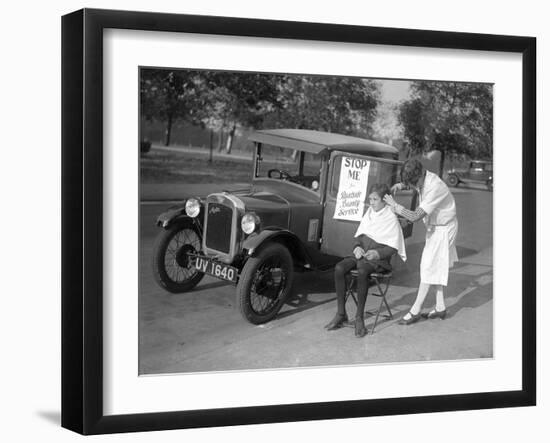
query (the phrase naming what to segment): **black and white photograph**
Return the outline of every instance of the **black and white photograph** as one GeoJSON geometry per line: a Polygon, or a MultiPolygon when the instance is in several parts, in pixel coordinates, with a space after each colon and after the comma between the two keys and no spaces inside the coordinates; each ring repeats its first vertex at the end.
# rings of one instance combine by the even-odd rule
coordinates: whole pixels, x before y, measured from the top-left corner
{"type": "Polygon", "coordinates": [[[139,69],[139,304],[139,375],[146,375],[388,364],[434,361],[493,359],[493,83],[421,79],[402,79],[191,69],[143,65],[139,69]]]}
{"type": "Polygon", "coordinates": [[[8,2],[3,25],[2,163],[2,372],[2,442],[72,442],[88,437],[95,441],[242,443],[377,441],[445,442],[542,440],[550,407],[550,386],[541,375],[550,369],[548,346],[548,268],[550,158],[543,144],[550,108],[550,30],[543,2],[482,2],[471,0],[446,4],[433,0],[378,2],[221,1],[186,2],[129,0],[8,2]]]}

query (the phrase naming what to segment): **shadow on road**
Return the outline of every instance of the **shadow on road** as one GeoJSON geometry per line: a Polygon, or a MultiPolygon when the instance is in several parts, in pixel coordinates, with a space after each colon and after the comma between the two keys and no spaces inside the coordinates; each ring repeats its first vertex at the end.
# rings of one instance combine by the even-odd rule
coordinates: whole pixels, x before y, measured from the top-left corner
{"type": "Polygon", "coordinates": [[[493,300],[493,285],[492,281],[484,284],[478,284],[479,280],[483,281],[483,277],[492,276],[492,271],[479,278],[473,282],[469,279],[467,289],[457,296],[455,302],[449,302],[448,313],[451,317],[464,309],[472,309],[477,308],[493,300]]]}
{"type": "Polygon", "coordinates": [[[203,284],[199,283],[196,287],[189,291],[187,292],[198,292],[211,289],[214,289],[226,286],[230,286],[233,284],[231,283],[226,281],[220,280],[218,281],[212,282],[205,284],[203,284]]]}
{"type": "Polygon", "coordinates": [[[456,249],[457,249],[457,253],[459,260],[462,259],[466,258],[473,255],[477,254],[479,251],[470,248],[466,248],[461,246],[457,246],[456,249]]]}
{"type": "MultiPolygon", "coordinates": [[[[336,299],[333,276],[333,270],[323,272],[312,272],[296,275],[291,298],[287,301],[283,309],[277,317],[284,318],[329,303],[335,303],[336,299]]],[[[409,286],[415,286],[414,290],[396,299],[392,299],[390,295],[388,299],[394,318],[399,318],[407,313],[409,308],[414,302],[416,297],[416,288],[420,279],[418,266],[424,245],[423,241],[408,245],[407,250],[408,260],[406,264],[399,260],[394,258],[394,275],[392,285],[409,286]]],[[[492,291],[483,291],[483,296],[476,296],[474,289],[467,297],[462,296],[449,312],[448,315],[452,315],[462,307],[474,307],[484,304],[492,299],[492,291]]],[[[451,277],[453,280],[452,284],[453,288],[467,288],[473,285],[471,276],[456,274],[451,277]]],[[[478,253],[475,249],[457,246],[457,252],[460,260],[478,253]]],[[[429,295],[425,306],[431,306],[433,294],[429,295]]],[[[369,295],[367,303],[373,304],[371,298],[375,298],[377,304],[379,299],[369,295]]],[[[447,291],[446,295],[452,297],[452,293],[447,291]]]]}
{"type": "Polygon", "coordinates": [[[311,272],[296,274],[291,297],[286,302],[282,312],[279,313],[278,318],[284,318],[328,303],[335,302],[336,298],[332,271],[318,272],[311,272]]]}
{"type": "MultiPolygon", "coordinates": [[[[472,276],[453,273],[449,277],[450,286],[445,289],[445,299],[447,307],[447,318],[451,318],[463,309],[469,309],[477,308],[493,300],[492,269],[478,276],[476,279],[472,280],[472,276]]],[[[416,290],[393,300],[389,295],[389,304],[395,317],[399,318],[407,313],[410,307],[414,304],[417,294],[416,290]],[[398,312],[393,310],[401,308],[398,312]]],[[[423,311],[430,309],[435,305],[435,290],[431,287],[424,303],[423,311]]]]}

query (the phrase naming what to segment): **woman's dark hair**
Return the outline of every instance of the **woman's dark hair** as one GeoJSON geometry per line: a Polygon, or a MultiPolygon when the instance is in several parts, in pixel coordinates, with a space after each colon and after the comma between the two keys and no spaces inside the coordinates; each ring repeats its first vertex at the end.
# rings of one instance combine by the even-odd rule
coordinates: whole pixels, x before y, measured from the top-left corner
{"type": "Polygon", "coordinates": [[[411,185],[415,186],[424,173],[424,169],[421,163],[418,159],[408,159],[403,165],[401,171],[401,182],[407,185],[411,185]]]}
{"type": "Polygon", "coordinates": [[[388,185],[384,183],[376,183],[371,186],[369,190],[368,195],[369,195],[374,192],[378,194],[381,199],[383,199],[386,194],[392,194],[388,185]]]}

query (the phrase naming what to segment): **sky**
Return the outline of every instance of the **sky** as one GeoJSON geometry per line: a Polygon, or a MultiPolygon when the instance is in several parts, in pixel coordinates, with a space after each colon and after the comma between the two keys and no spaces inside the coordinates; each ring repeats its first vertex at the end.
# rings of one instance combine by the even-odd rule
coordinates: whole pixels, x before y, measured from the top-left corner
{"type": "Polygon", "coordinates": [[[380,80],[382,87],[381,89],[382,99],[384,102],[388,102],[393,104],[405,99],[409,97],[409,87],[410,81],[404,80],[380,80]]]}

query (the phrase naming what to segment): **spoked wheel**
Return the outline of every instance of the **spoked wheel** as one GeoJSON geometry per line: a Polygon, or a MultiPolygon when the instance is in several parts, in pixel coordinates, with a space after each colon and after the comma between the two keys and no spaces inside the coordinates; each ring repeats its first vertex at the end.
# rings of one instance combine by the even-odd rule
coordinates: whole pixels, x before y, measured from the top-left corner
{"type": "Polygon", "coordinates": [[[196,270],[192,264],[193,254],[201,251],[201,239],[195,228],[191,225],[180,225],[162,231],[157,238],[154,248],[152,265],[154,278],[160,286],[173,293],[179,293],[188,291],[197,285],[199,281],[203,278],[204,274],[196,270]]]}
{"type": "Polygon", "coordinates": [[[267,322],[276,316],[290,293],[293,279],[293,261],[289,252],[283,245],[272,243],[261,250],[257,256],[249,258],[243,267],[237,287],[237,304],[243,317],[253,324],[261,324],[267,322]]]}
{"type": "Polygon", "coordinates": [[[459,179],[458,178],[455,174],[450,174],[448,178],[448,182],[450,186],[457,187],[459,183],[459,179]]]}

